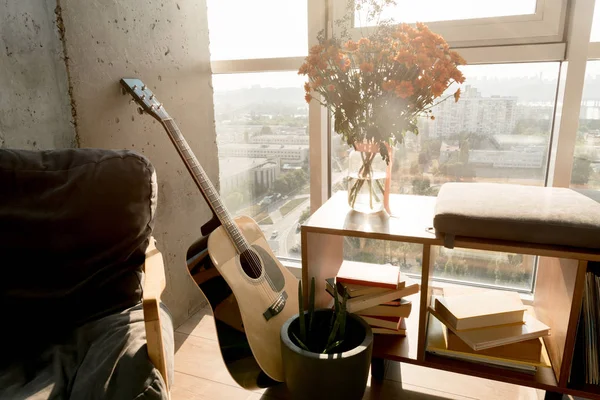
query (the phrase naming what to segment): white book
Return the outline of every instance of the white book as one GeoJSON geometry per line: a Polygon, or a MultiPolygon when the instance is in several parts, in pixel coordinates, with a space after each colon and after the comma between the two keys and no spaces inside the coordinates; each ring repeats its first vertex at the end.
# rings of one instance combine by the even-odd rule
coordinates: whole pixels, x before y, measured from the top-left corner
{"type": "Polygon", "coordinates": [[[395,290],[389,290],[383,293],[373,293],[375,294],[361,296],[347,300],[347,312],[354,313],[384,303],[415,294],[419,292],[419,284],[415,283],[408,285],[409,282],[405,282],[408,284],[404,288],[395,290]]]}

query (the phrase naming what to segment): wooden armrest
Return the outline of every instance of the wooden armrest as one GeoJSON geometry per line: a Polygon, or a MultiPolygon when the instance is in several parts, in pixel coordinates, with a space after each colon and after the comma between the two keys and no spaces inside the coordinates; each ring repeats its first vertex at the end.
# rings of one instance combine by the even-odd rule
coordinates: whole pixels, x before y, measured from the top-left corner
{"type": "Polygon", "coordinates": [[[168,378],[166,356],[162,336],[160,309],[160,298],[165,288],[166,284],[162,254],[156,249],[155,240],[152,236],[146,251],[146,256],[144,265],[145,279],[143,290],[143,307],[145,327],[147,339],[147,348],[149,357],[151,361],[161,374],[164,380],[168,391],[170,384],[168,378]]]}

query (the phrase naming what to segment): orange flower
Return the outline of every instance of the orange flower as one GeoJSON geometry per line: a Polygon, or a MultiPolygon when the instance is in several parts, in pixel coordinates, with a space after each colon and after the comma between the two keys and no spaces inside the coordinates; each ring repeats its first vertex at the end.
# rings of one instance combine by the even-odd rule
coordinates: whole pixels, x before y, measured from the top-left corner
{"type": "Polygon", "coordinates": [[[346,49],[350,51],[356,51],[358,48],[358,44],[355,42],[351,40],[348,40],[345,44],[346,49]]]}
{"type": "Polygon", "coordinates": [[[450,57],[452,61],[453,62],[458,65],[465,65],[466,63],[466,62],[458,53],[454,51],[450,51],[450,57]]]}
{"type": "Polygon", "coordinates": [[[434,82],[431,89],[434,97],[438,97],[442,95],[445,89],[444,85],[439,82],[434,82]]]}
{"type": "Polygon", "coordinates": [[[374,65],[371,63],[365,62],[361,64],[360,65],[359,67],[362,72],[369,73],[374,71],[374,65]]]}
{"type": "Polygon", "coordinates": [[[397,96],[404,99],[410,96],[414,93],[414,88],[411,82],[407,81],[402,81],[396,86],[395,91],[397,96]]]}
{"type": "Polygon", "coordinates": [[[435,120],[435,116],[431,115],[430,118],[431,120],[435,120]]]}
{"type": "Polygon", "coordinates": [[[309,93],[311,90],[310,84],[307,82],[305,83],[304,84],[304,88],[305,92],[309,93]]]}
{"type": "Polygon", "coordinates": [[[399,52],[397,56],[395,57],[395,61],[399,63],[412,64],[414,64],[415,60],[415,57],[410,53],[408,51],[404,50],[404,51],[399,52]]]}
{"type": "Polygon", "coordinates": [[[319,44],[314,46],[310,49],[309,54],[313,55],[316,54],[320,53],[324,48],[323,46],[319,44]]]}
{"type": "Polygon", "coordinates": [[[383,90],[386,91],[390,91],[394,90],[396,86],[396,82],[394,80],[391,80],[383,82],[382,87],[383,90]]]}
{"type": "Polygon", "coordinates": [[[455,91],[454,96],[455,102],[458,102],[459,99],[461,94],[461,90],[459,87],[456,92],[455,91]]]}
{"type": "Polygon", "coordinates": [[[335,89],[335,85],[331,84],[327,85],[327,90],[331,92],[333,92],[335,89]]]}
{"type": "Polygon", "coordinates": [[[303,63],[299,69],[298,74],[301,75],[306,75],[308,71],[308,67],[309,67],[307,63],[303,63]]]}
{"type": "Polygon", "coordinates": [[[312,101],[312,96],[310,94],[306,94],[305,97],[305,101],[308,103],[310,103],[311,99],[312,101]]]}
{"type": "Polygon", "coordinates": [[[358,42],[358,46],[362,46],[364,45],[366,46],[370,44],[370,40],[366,38],[360,38],[358,42]]]}
{"type": "Polygon", "coordinates": [[[455,69],[451,72],[450,77],[458,83],[460,84],[464,83],[465,79],[461,71],[457,69],[455,69]]]}

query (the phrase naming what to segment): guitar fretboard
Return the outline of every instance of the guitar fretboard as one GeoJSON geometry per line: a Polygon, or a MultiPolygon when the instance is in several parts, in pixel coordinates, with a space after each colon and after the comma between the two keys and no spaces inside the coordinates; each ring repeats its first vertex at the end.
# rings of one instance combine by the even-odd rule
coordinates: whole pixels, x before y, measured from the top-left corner
{"type": "Polygon", "coordinates": [[[224,204],[222,202],[218,193],[186,141],[173,119],[163,119],[163,124],[183,161],[201,192],[226,231],[237,251],[240,254],[247,250],[250,246],[248,242],[241,233],[224,204]]]}

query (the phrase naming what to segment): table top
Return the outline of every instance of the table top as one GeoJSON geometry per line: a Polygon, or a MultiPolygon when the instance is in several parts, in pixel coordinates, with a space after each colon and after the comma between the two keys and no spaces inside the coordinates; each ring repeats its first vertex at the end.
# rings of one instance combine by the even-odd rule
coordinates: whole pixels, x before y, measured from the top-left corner
{"type": "MultiPolygon", "coordinates": [[[[347,192],[343,191],[336,193],[327,201],[302,225],[302,232],[310,232],[414,243],[443,246],[443,237],[437,237],[433,225],[433,220],[435,213],[436,197],[394,194],[390,195],[390,205],[391,215],[384,211],[372,214],[364,214],[351,209],[347,201],[347,192]]],[[[535,255],[596,261],[600,261],[600,250],[587,249],[520,242],[505,241],[464,237],[456,237],[454,241],[454,247],[535,255]]]]}
{"type": "Polygon", "coordinates": [[[401,195],[390,195],[390,202],[391,216],[384,211],[368,214],[357,212],[351,209],[347,201],[347,192],[336,192],[328,201],[315,212],[302,227],[308,231],[314,232],[343,234],[349,236],[354,236],[428,244],[441,244],[441,240],[437,239],[433,227],[433,220],[436,198],[425,196],[401,195]]]}

